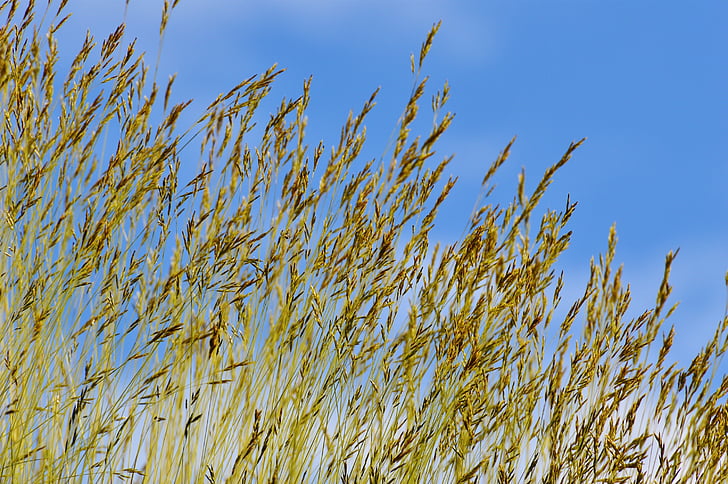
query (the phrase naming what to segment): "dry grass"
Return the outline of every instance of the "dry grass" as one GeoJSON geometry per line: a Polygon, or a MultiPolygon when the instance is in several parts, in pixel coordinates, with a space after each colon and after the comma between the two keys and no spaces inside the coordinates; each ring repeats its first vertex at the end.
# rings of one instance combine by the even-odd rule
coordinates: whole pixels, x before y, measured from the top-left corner
{"type": "MultiPolygon", "coordinates": [[[[257,110],[279,73],[275,68],[239,84],[209,105],[196,124],[184,131],[175,124],[188,103],[172,104],[171,85],[148,85],[147,67],[119,28],[101,43],[89,38],[67,72],[59,72],[55,32],[64,23],[65,5],[4,1],[0,6],[0,89],[3,116],[0,149],[0,351],[0,479],[4,482],[669,482],[721,482],[726,480],[727,379],[714,383],[718,358],[725,352],[727,317],[689,368],[665,367],[674,332],[660,329],[670,312],[668,275],[674,254],[668,254],[655,306],[634,320],[626,317],[630,294],[613,263],[617,236],[611,231],[606,254],[594,263],[583,295],[558,319],[563,279],[553,266],[570,241],[566,226],[576,204],[538,216],[534,211],[555,174],[582,142],[573,143],[528,195],[522,175],[512,203],[478,205],[463,239],[451,246],[432,246],[428,235],[454,180],[440,180],[449,160],[434,162],[434,146],[453,118],[441,112],[448,98],[447,86],[432,97],[437,121],[422,138],[410,133],[427,85],[419,73],[438,27],[434,27],[411,65],[415,83],[387,159],[361,161],[365,118],[376,96],[346,122],[337,143],[309,148],[304,137],[309,80],[298,98],[283,101],[267,122],[257,110]],[[195,178],[181,181],[181,166],[202,159],[195,178]],[[102,154],[108,133],[119,138],[111,153],[102,154]]],[[[510,143],[483,176],[484,194],[509,153],[510,143]]],[[[161,35],[174,4],[165,3],[161,35]]]]}

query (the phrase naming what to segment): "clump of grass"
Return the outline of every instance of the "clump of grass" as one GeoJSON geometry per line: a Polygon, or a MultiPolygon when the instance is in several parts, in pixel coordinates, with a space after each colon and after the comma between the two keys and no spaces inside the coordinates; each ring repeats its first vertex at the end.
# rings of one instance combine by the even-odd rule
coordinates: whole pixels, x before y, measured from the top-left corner
{"type": "MultiPolygon", "coordinates": [[[[296,99],[284,99],[263,126],[258,109],[280,72],[275,67],[217,97],[187,131],[176,126],[189,103],[172,104],[172,85],[149,84],[146,65],[120,27],[99,44],[89,36],[61,80],[55,34],[64,23],[66,2],[48,4],[39,22],[35,3],[5,0],[0,11],[7,19],[0,32],[0,89],[3,117],[0,133],[0,316],[2,364],[0,368],[0,476],[4,482],[420,482],[719,482],[726,479],[727,379],[714,383],[717,361],[726,350],[727,317],[689,367],[665,366],[675,331],[661,331],[670,312],[668,275],[675,254],[669,253],[655,306],[634,319],[625,317],[631,296],[614,264],[616,233],[611,229],[606,254],[592,263],[588,286],[563,317],[558,317],[564,278],[553,267],[570,242],[566,226],[577,205],[568,200],[562,210],[535,214],[546,188],[582,142],[573,142],[528,195],[523,174],[511,203],[477,205],[462,240],[449,246],[432,245],[429,235],[440,207],[456,181],[441,179],[450,159],[436,161],[435,144],[454,118],[443,110],[449,94],[447,85],[433,96],[434,124],[421,138],[410,133],[428,84],[420,72],[439,25],[434,26],[411,64],[415,82],[387,159],[362,160],[366,119],[377,94],[345,122],[337,143],[308,146],[305,135],[310,79],[296,99]],[[182,169],[198,158],[202,162],[191,180],[182,180],[182,169]],[[103,141],[119,135],[112,153],[103,154],[103,141]]],[[[493,177],[508,157],[512,140],[483,176],[483,190],[488,195],[493,177]]],[[[175,3],[165,2],[160,35],[175,3]]]]}

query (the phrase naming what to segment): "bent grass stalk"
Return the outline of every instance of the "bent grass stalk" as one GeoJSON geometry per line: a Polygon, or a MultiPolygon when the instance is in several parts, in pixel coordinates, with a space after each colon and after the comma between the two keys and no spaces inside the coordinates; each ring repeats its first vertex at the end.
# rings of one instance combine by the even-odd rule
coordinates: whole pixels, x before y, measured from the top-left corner
{"type": "MultiPolygon", "coordinates": [[[[573,142],[528,195],[523,173],[511,203],[491,204],[492,179],[509,155],[513,140],[487,170],[482,183],[486,204],[476,206],[462,240],[448,246],[432,245],[429,233],[455,179],[441,179],[451,158],[435,162],[435,145],[454,117],[442,112],[450,93],[447,85],[433,96],[434,124],[423,137],[411,136],[428,81],[420,73],[439,25],[433,27],[411,67],[415,83],[386,158],[363,161],[366,116],[375,105],[376,94],[345,122],[336,144],[308,146],[305,135],[310,79],[297,99],[284,99],[264,124],[259,109],[281,71],[274,67],[220,95],[187,131],[176,126],[190,102],[171,104],[173,76],[165,87],[148,83],[147,68],[134,43],[124,44],[124,24],[99,44],[89,35],[62,79],[56,33],[65,21],[66,2],[41,6],[5,0],[0,7],[7,20],[0,30],[0,89],[3,114],[0,151],[0,324],[2,328],[0,378],[0,479],[9,482],[419,482],[719,482],[726,479],[726,378],[714,384],[717,362],[726,350],[727,317],[689,367],[666,366],[675,330],[661,331],[672,310],[668,277],[675,254],[668,254],[655,306],[634,319],[626,317],[631,295],[614,266],[616,232],[611,229],[606,254],[593,262],[585,292],[562,312],[563,277],[554,266],[569,244],[567,224],[577,205],[568,199],[562,211],[535,212],[546,188],[582,142],[573,142]],[[202,164],[188,182],[183,171],[197,155],[202,164]],[[113,151],[103,154],[103,139],[119,132],[113,151]]],[[[165,1],[160,36],[175,5],[165,1]]]]}

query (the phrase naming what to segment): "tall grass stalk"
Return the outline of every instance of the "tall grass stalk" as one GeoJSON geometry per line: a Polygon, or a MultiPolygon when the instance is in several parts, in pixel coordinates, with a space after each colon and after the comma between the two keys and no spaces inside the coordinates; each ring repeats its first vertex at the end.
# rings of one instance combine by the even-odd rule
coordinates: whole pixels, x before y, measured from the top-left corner
{"type": "MultiPolygon", "coordinates": [[[[184,130],[176,125],[189,102],[175,103],[171,84],[150,83],[142,56],[124,37],[124,24],[100,42],[89,36],[67,70],[60,70],[57,34],[67,18],[66,3],[0,2],[0,15],[7,19],[0,29],[0,354],[0,481],[5,482],[654,482],[721,482],[726,480],[726,378],[716,382],[717,361],[726,350],[726,318],[688,368],[667,365],[675,331],[662,327],[670,312],[668,275],[675,254],[669,253],[654,307],[635,318],[626,317],[631,295],[614,263],[617,235],[611,230],[605,255],[592,262],[590,278],[579,299],[562,303],[563,277],[554,267],[571,240],[566,226],[577,205],[568,199],[561,210],[536,211],[545,190],[582,141],[572,143],[529,194],[522,174],[513,200],[500,205],[489,196],[475,209],[463,238],[450,246],[433,245],[430,236],[438,211],[456,181],[442,179],[451,158],[438,159],[434,147],[454,117],[443,110],[450,95],[447,84],[432,96],[433,126],[419,137],[411,133],[428,85],[420,70],[439,26],[435,25],[411,63],[414,87],[385,158],[362,160],[366,120],[377,94],[347,119],[336,142],[309,146],[305,134],[310,79],[295,99],[284,99],[268,118],[258,110],[280,72],[275,68],[243,81],[213,101],[193,125],[184,130]],[[203,160],[187,180],[191,160],[203,160]],[[104,138],[116,145],[103,151],[104,138]]],[[[512,140],[482,177],[483,192],[489,195],[494,175],[509,156],[512,140]]],[[[160,36],[176,2],[165,1],[160,36]]]]}

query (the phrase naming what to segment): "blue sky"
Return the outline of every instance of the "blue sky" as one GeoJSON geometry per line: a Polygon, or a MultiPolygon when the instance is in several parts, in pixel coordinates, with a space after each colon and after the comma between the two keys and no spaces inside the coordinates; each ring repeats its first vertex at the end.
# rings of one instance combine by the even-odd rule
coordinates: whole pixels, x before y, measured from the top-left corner
{"type": "MultiPolygon", "coordinates": [[[[314,76],[308,133],[310,146],[322,138],[333,144],[350,109],[357,111],[375,88],[383,88],[367,124],[372,157],[381,155],[413,85],[408,63],[434,21],[444,22],[424,69],[434,93],[446,79],[452,88],[449,108],[457,118],[439,146],[439,155],[456,154],[448,173],[461,177],[433,235],[446,243],[460,236],[479,190],[479,182],[485,169],[514,135],[518,137],[510,160],[499,175],[495,201],[508,202],[515,187],[517,174],[523,166],[533,188],[545,169],[559,159],[571,141],[589,138],[557,176],[541,207],[562,209],[567,193],[580,204],[571,222],[572,244],[560,263],[567,275],[567,295],[577,296],[587,279],[589,259],[605,250],[610,225],[616,223],[619,240],[616,258],[632,288],[635,314],[653,304],[667,251],[681,249],[673,268],[673,301],[682,301],[671,321],[678,327],[674,354],[683,364],[709,337],[726,309],[725,273],[728,269],[728,112],[728,4],[722,2],[556,0],[552,1],[306,0],[182,0],[171,18],[159,63],[158,81],[164,85],[169,74],[178,73],[175,89],[177,100],[195,98],[191,112],[197,113],[219,93],[276,63],[287,70],[274,89],[272,100],[299,95],[303,79],[314,76]]],[[[66,29],[67,41],[79,43],[88,27],[101,39],[123,19],[123,1],[70,1],[74,16],[66,29]]],[[[128,9],[128,37],[139,36],[149,64],[155,65],[161,1],[132,0],[128,9]]],[[[422,114],[427,119],[428,96],[422,114]]]]}

